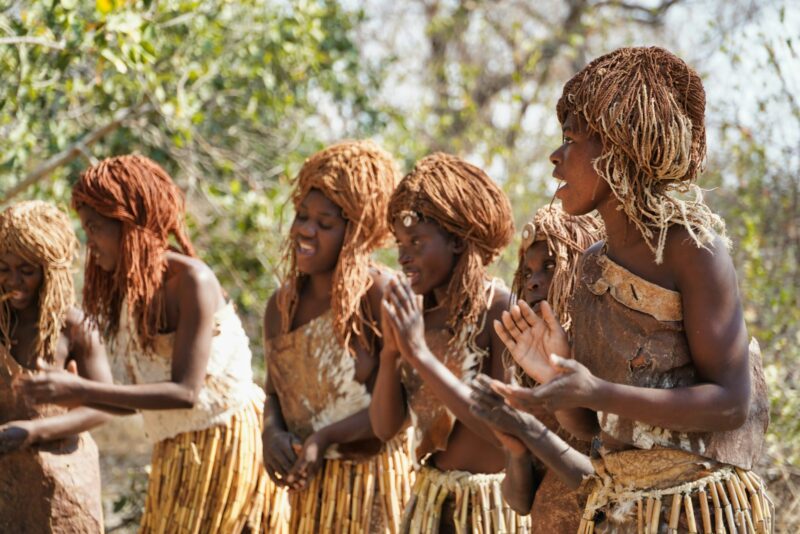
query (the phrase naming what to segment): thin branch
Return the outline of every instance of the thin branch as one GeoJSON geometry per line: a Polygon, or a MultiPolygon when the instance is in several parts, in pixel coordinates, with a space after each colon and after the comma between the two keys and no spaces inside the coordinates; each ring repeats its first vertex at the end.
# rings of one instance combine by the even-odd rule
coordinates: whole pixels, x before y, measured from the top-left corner
{"type": "Polygon", "coordinates": [[[0,45],[35,45],[60,50],[64,50],[66,46],[62,43],[51,41],[42,38],[27,36],[16,36],[12,37],[0,37],[0,45]]]}
{"type": "Polygon", "coordinates": [[[149,105],[141,108],[125,108],[117,112],[111,122],[91,132],[62,151],[48,159],[31,172],[20,182],[8,191],[0,201],[0,205],[7,203],[12,199],[47,176],[56,169],[71,162],[79,157],[86,157],[90,162],[94,159],[88,153],[88,147],[120,127],[123,123],[134,115],[146,113],[150,109],[149,105]]]}

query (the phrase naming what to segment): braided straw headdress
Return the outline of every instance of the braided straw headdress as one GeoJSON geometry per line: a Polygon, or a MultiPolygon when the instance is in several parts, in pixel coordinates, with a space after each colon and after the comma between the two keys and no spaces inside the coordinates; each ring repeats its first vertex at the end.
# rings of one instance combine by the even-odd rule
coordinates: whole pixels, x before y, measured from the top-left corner
{"type": "Polygon", "coordinates": [[[557,106],[558,116],[563,125],[569,113],[576,114],[602,140],[602,153],[593,163],[595,169],[608,184],[628,218],[634,223],[653,252],[657,263],[661,263],[668,227],[676,224],[684,227],[698,246],[703,247],[712,241],[715,233],[725,238],[725,223],[704,204],[701,190],[693,183],[704,168],[706,145],[704,116],[705,108],[705,93],[700,76],[683,61],[668,51],[657,47],[643,48],[622,48],[597,58],[567,82],[557,106]],[[685,200],[679,196],[693,196],[693,200],[685,200]]]}
{"type": "Polygon", "coordinates": [[[601,218],[594,213],[580,216],[575,216],[565,213],[560,205],[546,205],[538,210],[530,221],[523,227],[521,244],[518,254],[519,263],[513,279],[512,292],[520,299],[524,288],[524,264],[526,251],[536,242],[546,242],[548,250],[555,258],[555,269],[548,293],[547,299],[563,327],[568,331],[571,325],[571,318],[569,312],[569,302],[576,286],[578,265],[584,251],[590,246],[604,237],[604,227],[601,218]]]}
{"type": "Polygon", "coordinates": [[[463,240],[465,247],[454,268],[442,306],[448,310],[448,324],[458,334],[463,328],[477,323],[480,313],[487,307],[485,285],[487,277],[486,268],[512,239],[514,229],[509,200],[499,187],[479,168],[455,156],[443,153],[435,153],[419,160],[413,170],[401,181],[391,199],[388,215],[390,224],[411,211],[424,220],[434,221],[446,231],[463,240]]]}
{"type": "MultiPolygon", "coordinates": [[[[345,236],[334,273],[331,300],[334,327],[339,343],[348,348],[352,334],[367,346],[363,326],[370,323],[361,301],[372,285],[370,253],[384,243],[389,234],[389,228],[386,222],[386,212],[390,197],[399,177],[397,166],[392,156],[371,140],[350,140],[335,144],[315,154],[306,160],[295,181],[292,200],[296,209],[312,189],[318,190],[341,209],[346,222],[345,236]]],[[[278,306],[281,313],[283,331],[288,333],[298,303],[299,295],[305,277],[298,272],[293,239],[287,239],[284,246],[284,260],[287,265],[287,277],[283,288],[278,295],[278,306]]]]}
{"type": "MultiPolygon", "coordinates": [[[[57,343],[69,310],[74,304],[74,289],[71,269],[78,250],[78,243],[67,214],[52,204],[40,201],[26,201],[6,208],[0,215],[0,254],[12,253],[32,264],[40,266],[43,272],[43,280],[39,293],[38,336],[34,345],[36,354],[32,361],[40,357],[52,364],[54,360],[57,343]]],[[[13,312],[8,302],[0,303],[0,334],[4,345],[10,348],[13,331],[13,312]]]]}
{"type": "Polygon", "coordinates": [[[167,264],[164,253],[170,248],[169,235],[173,235],[183,254],[190,256],[196,255],[184,227],[185,204],[183,194],[163,168],[149,158],[138,155],[126,155],[106,159],[84,171],[72,190],[72,205],[77,211],[86,205],[105,217],[121,223],[120,255],[114,273],[104,272],[97,264],[93,254],[87,254],[83,295],[83,306],[90,320],[99,325],[104,335],[115,335],[118,329],[121,304],[125,298],[142,347],[152,348],[157,333],[163,325],[164,307],[162,286],[167,264]]]}

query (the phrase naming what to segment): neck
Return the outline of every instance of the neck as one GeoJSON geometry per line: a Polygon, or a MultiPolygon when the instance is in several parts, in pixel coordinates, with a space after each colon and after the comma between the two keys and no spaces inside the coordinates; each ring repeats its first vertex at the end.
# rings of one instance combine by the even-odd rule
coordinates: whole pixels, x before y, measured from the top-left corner
{"type": "Polygon", "coordinates": [[[332,292],[334,271],[329,271],[329,272],[313,274],[308,276],[308,281],[306,286],[309,296],[316,300],[330,299],[332,292]]]}
{"type": "Polygon", "coordinates": [[[39,317],[39,310],[38,305],[33,304],[21,310],[16,310],[15,314],[20,325],[24,325],[28,326],[37,324],[39,317]]]}
{"type": "Polygon", "coordinates": [[[622,251],[642,243],[644,239],[639,230],[622,210],[618,208],[620,203],[615,199],[611,199],[596,208],[604,222],[606,234],[606,244],[607,250],[612,256],[622,251]]]}

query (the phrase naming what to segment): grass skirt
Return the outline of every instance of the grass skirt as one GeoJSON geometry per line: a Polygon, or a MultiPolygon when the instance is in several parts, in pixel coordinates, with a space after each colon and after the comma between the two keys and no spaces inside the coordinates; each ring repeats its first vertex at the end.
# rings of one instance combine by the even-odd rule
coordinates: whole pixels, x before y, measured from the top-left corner
{"type": "Polygon", "coordinates": [[[233,415],[228,424],[180,434],[173,438],[160,441],[154,446],[148,490],[140,534],[215,533],[264,532],[282,534],[288,533],[288,500],[285,490],[274,485],[263,468],[261,433],[261,406],[256,401],[250,406],[233,415]]]}
{"type": "Polygon", "coordinates": [[[531,532],[530,517],[519,515],[507,505],[502,496],[501,485],[505,473],[491,474],[473,474],[461,471],[442,471],[424,465],[418,473],[411,501],[405,513],[402,532],[407,533],[417,533],[436,534],[442,531],[453,531],[459,533],[518,533],[523,534],[531,532]]]}
{"type": "Polygon", "coordinates": [[[686,452],[672,449],[652,449],[648,450],[631,450],[607,454],[593,461],[597,473],[587,480],[590,491],[578,533],[589,534],[596,532],[642,533],[681,532],[712,534],[735,533],[773,533],[773,506],[766,493],[765,485],[755,473],[686,452]]]}
{"type": "Polygon", "coordinates": [[[406,437],[402,435],[387,443],[381,453],[362,461],[326,459],[321,470],[304,490],[290,493],[291,510],[290,533],[297,534],[333,533],[337,534],[388,533],[395,534],[399,532],[403,509],[410,496],[413,479],[413,472],[406,437]]]}

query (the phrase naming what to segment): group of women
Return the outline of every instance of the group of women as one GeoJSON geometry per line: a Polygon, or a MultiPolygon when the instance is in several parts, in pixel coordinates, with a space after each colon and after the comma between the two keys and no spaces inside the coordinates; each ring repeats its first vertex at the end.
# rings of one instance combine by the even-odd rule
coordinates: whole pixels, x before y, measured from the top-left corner
{"type": "Polygon", "coordinates": [[[560,184],[552,204],[539,208],[523,228],[512,290],[487,274],[489,266],[512,240],[514,227],[509,199],[483,170],[452,154],[434,153],[423,158],[402,178],[391,155],[371,141],[338,142],[307,159],[293,185],[294,219],[285,242],[282,282],[266,304],[263,329],[267,377],[264,389],[253,383],[249,342],[233,306],[209,266],[198,258],[184,228],[184,197],[162,167],[140,154],[111,157],[83,171],[72,190],[72,206],[87,236],[82,309],[75,308],[71,266],[78,247],[68,216],[52,204],[29,200],[6,208],[0,219],[0,532],[101,532],[97,448],[85,431],[118,414],[140,413],[154,447],[141,532],[339,532],[772,532],[774,512],[762,480],[753,472],[769,420],[758,344],[749,342],[723,221],[706,206],[695,182],[705,159],[705,96],[700,77],[685,62],[661,48],[622,48],[594,60],[567,83],[557,106],[564,142],[549,156],[560,184]],[[400,273],[374,261],[373,252],[394,238],[400,273]]]}

